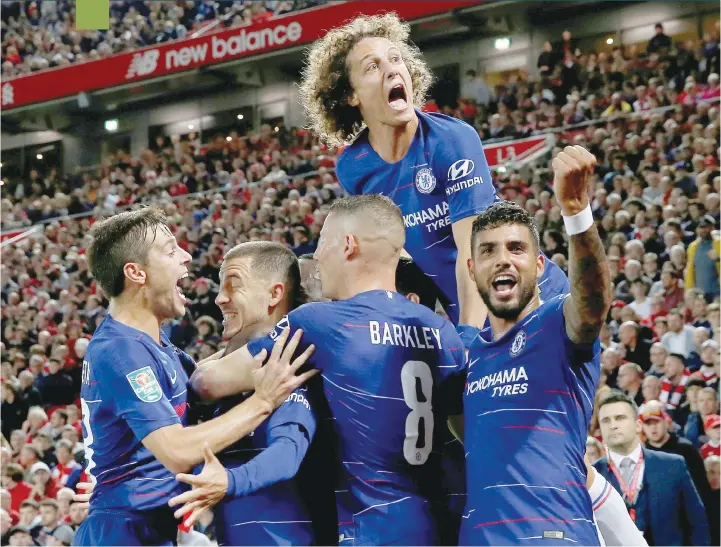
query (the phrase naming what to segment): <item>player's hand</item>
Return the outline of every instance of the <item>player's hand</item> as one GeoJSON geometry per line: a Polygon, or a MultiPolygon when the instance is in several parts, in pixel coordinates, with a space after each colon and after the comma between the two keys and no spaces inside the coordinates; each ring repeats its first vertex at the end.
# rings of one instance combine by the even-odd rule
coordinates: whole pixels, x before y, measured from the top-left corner
{"type": "Polygon", "coordinates": [[[95,483],[89,482],[80,482],[76,484],[77,494],[76,492],[72,500],[81,504],[81,506],[84,510],[88,510],[89,506],[89,502],[95,486],[95,483]],[[84,493],[80,493],[80,490],[84,491],[84,493]]]}
{"type": "Polygon", "coordinates": [[[200,474],[196,475],[188,474],[176,474],[176,480],[191,485],[193,489],[173,498],[169,502],[169,506],[173,507],[177,505],[184,504],[174,514],[176,518],[183,518],[183,525],[188,528],[192,527],[204,510],[212,507],[222,500],[228,490],[228,480],[227,471],[210,449],[208,443],[205,443],[203,448],[205,461],[204,466],[200,474]]]}
{"type": "Polygon", "coordinates": [[[554,189],[555,195],[564,216],[572,216],[581,212],[589,205],[589,181],[593,175],[596,164],[596,157],[581,146],[568,146],[553,159],[552,164],[554,172],[554,189]]]}
{"type": "Polygon", "coordinates": [[[315,349],[315,345],[310,345],[301,355],[291,362],[293,356],[302,336],[302,329],[298,329],[286,346],[289,333],[289,329],[285,328],[274,344],[270,357],[264,367],[262,363],[267,353],[265,350],[255,357],[255,364],[257,368],[253,373],[253,378],[256,396],[269,403],[273,409],[278,408],[292,392],[303,384],[310,378],[319,372],[315,369],[296,376],[298,369],[304,365],[315,349]]]}

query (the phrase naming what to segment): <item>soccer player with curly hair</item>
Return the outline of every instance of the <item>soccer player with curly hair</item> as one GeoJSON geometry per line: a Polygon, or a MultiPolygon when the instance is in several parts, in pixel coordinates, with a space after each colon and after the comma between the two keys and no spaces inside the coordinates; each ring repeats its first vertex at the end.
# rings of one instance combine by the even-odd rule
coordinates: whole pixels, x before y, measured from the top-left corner
{"type": "MultiPolygon", "coordinates": [[[[479,136],[475,129],[460,120],[443,115],[420,111],[433,78],[417,47],[409,42],[410,26],[390,13],[377,16],[361,16],[344,25],[331,30],[311,47],[308,53],[300,90],[310,127],[331,147],[347,146],[339,158],[336,171],[341,185],[352,195],[378,193],[389,197],[401,208],[407,233],[406,249],[418,266],[439,286],[449,318],[456,324],[483,326],[487,312],[468,274],[467,263],[471,256],[470,236],[472,223],[476,215],[498,200],[479,136]]],[[[549,260],[539,284],[543,301],[568,291],[568,281],[560,268],[549,260]]]]}

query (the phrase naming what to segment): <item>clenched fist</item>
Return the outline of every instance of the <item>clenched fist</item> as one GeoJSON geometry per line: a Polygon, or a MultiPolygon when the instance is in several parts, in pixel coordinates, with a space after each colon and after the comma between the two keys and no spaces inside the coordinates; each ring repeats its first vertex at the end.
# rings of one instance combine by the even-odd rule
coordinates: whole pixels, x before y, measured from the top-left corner
{"type": "Polygon", "coordinates": [[[554,187],[555,195],[564,216],[573,216],[584,210],[589,204],[589,180],[593,174],[597,162],[595,156],[581,146],[568,146],[553,159],[552,164],[554,172],[554,187]]]}

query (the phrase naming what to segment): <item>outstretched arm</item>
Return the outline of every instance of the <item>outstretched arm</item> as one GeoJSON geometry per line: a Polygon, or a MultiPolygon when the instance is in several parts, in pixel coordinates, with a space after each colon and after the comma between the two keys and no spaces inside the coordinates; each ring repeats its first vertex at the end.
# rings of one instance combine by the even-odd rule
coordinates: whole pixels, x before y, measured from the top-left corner
{"type": "Polygon", "coordinates": [[[611,301],[611,282],[604,247],[595,225],[589,203],[589,182],[596,164],[596,159],[591,153],[579,146],[568,146],[553,159],[555,193],[563,214],[566,230],[569,235],[569,277],[571,288],[571,295],[564,303],[565,326],[568,337],[573,343],[586,344],[593,343],[599,335],[601,327],[607,315],[611,301]]]}

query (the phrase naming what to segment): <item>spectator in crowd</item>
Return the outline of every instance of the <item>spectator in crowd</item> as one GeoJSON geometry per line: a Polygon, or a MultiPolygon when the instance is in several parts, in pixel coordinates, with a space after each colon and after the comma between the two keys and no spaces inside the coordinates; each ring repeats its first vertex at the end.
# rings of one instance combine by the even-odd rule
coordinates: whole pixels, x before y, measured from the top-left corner
{"type": "Polygon", "coordinates": [[[680,355],[685,359],[689,356],[694,347],[694,331],[693,327],[684,322],[684,313],[678,308],[674,308],[667,315],[669,331],[661,337],[661,342],[668,352],[680,355]]]}
{"type": "Polygon", "coordinates": [[[618,491],[627,493],[626,500],[633,519],[650,545],[709,545],[708,522],[702,501],[692,481],[683,458],[677,455],[644,449],[639,439],[641,428],[636,404],[624,394],[616,392],[608,395],[599,403],[599,420],[603,437],[608,447],[609,454],[593,465],[618,491]]]}
{"type": "Polygon", "coordinates": [[[24,481],[25,475],[24,469],[18,463],[8,463],[3,470],[2,481],[2,487],[10,493],[11,498],[10,509],[19,513],[22,502],[28,498],[33,488],[29,484],[24,481]]]}
{"type": "Polygon", "coordinates": [[[666,359],[659,401],[664,404],[675,420],[680,416],[676,411],[685,401],[685,387],[691,374],[686,368],[686,361],[683,355],[676,353],[670,353],[666,359]]]}
{"type": "Polygon", "coordinates": [[[698,448],[708,441],[708,436],[705,431],[705,425],[709,418],[719,412],[718,395],[716,389],[705,387],[700,390],[697,396],[697,411],[690,413],[684,428],[684,436],[698,448]]]}
{"type": "Polygon", "coordinates": [[[672,454],[676,454],[683,457],[684,461],[696,488],[704,504],[708,508],[707,503],[711,493],[702,459],[697,449],[687,440],[679,437],[669,429],[673,422],[660,403],[656,402],[650,402],[640,409],[640,419],[643,425],[642,430],[646,440],[646,448],[672,454]]]}
{"type": "Polygon", "coordinates": [[[49,537],[53,535],[59,524],[58,518],[59,508],[58,502],[54,499],[45,499],[39,503],[40,519],[40,529],[37,536],[37,540],[40,545],[47,545],[49,537]]]}
{"type": "Polygon", "coordinates": [[[626,362],[619,368],[618,379],[618,387],[639,406],[644,403],[644,398],[642,390],[642,386],[643,370],[639,365],[633,362],[626,362]]]}
{"type": "Polygon", "coordinates": [[[655,376],[662,377],[665,370],[665,360],[668,355],[668,351],[664,345],[659,342],[655,342],[651,346],[649,353],[649,357],[651,364],[651,366],[647,372],[655,376]]]}
{"type": "Polygon", "coordinates": [[[619,332],[620,346],[624,352],[624,359],[637,364],[645,371],[649,370],[651,366],[651,359],[650,355],[652,343],[647,340],[639,338],[641,334],[641,327],[635,321],[627,321],[621,325],[619,332]]]}
{"type": "Polygon", "coordinates": [[[704,424],[704,429],[709,440],[703,445],[701,447],[700,451],[701,455],[704,459],[710,456],[721,456],[721,448],[719,442],[720,437],[721,417],[717,414],[712,414],[705,419],[704,424]]]}
{"type": "Polygon", "coordinates": [[[643,379],[642,386],[642,392],[645,404],[651,401],[658,401],[660,397],[662,384],[661,380],[658,376],[648,375],[643,379]]]}
{"type": "Polygon", "coordinates": [[[700,288],[708,302],[712,302],[719,294],[719,273],[721,254],[721,238],[712,234],[715,222],[712,216],[705,216],[700,219],[697,229],[698,238],[688,246],[688,267],[686,271],[686,288],[700,288]]]}
{"type": "Polygon", "coordinates": [[[660,53],[667,52],[671,48],[672,42],[671,38],[664,33],[664,26],[660,23],[655,24],[655,35],[649,42],[647,48],[648,53],[660,53]]]}

